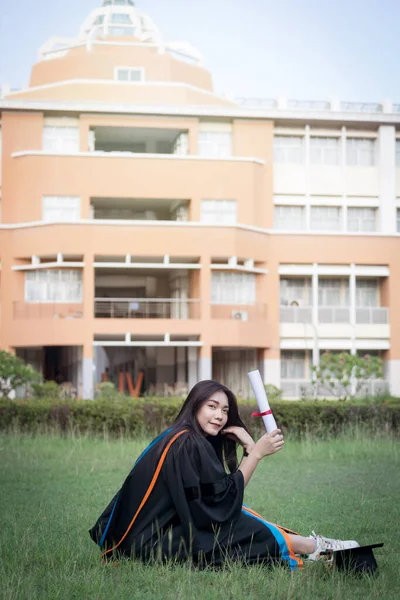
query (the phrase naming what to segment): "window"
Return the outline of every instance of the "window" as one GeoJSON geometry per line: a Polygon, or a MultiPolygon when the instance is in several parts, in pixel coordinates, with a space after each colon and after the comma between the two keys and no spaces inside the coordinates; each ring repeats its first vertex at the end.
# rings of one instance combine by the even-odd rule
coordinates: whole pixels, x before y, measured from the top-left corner
{"type": "Polygon", "coordinates": [[[199,131],[199,156],[221,158],[232,157],[232,137],[230,132],[206,131],[199,131]]]}
{"type": "Polygon", "coordinates": [[[100,25],[104,23],[104,15],[99,15],[101,16],[98,16],[94,22],[94,25],[100,25]]]}
{"type": "Polygon", "coordinates": [[[400,208],[397,208],[396,212],[397,224],[397,232],[400,232],[400,208]]]}
{"type": "Polygon", "coordinates": [[[311,230],[320,230],[339,231],[341,228],[341,211],[340,207],[322,206],[312,206],[310,215],[311,219],[310,224],[311,230]]]}
{"type": "Polygon", "coordinates": [[[44,269],[35,271],[27,271],[25,278],[25,300],[27,303],[32,302],[63,302],[74,303],[82,302],[83,295],[82,292],[82,271],[69,269],[44,269]]]}
{"type": "Polygon", "coordinates": [[[201,214],[200,218],[201,222],[209,224],[221,224],[228,225],[236,223],[236,216],[237,211],[236,200],[201,200],[201,214]]]}
{"type": "Polygon", "coordinates": [[[126,24],[131,25],[132,23],[130,16],[127,14],[119,13],[115,13],[111,15],[111,23],[114,24],[126,24]]]}
{"type": "Polygon", "coordinates": [[[299,306],[307,306],[311,305],[310,299],[311,297],[311,280],[302,278],[282,278],[280,281],[280,306],[290,306],[294,301],[299,306]]]}
{"type": "Polygon", "coordinates": [[[348,231],[360,231],[371,232],[376,231],[376,222],[377,208],[368,208],[348,207],[347,214],[347,227],[348,231]]]}
{"type": "Polygon", "coordinates": [[[211,304],[222,305],[254,305],[256,296],[256,288],[255,275],[244,273],[222,272],[212,272],[211,285],[211,304]]]}
{"type": "Polygon", "coordinates": [[[291,229],[300,230],[304,228],[305,224],[305,206],[275,206],[274,212],[275,224],[275,229],[291,229]]]}
{"type": "Polygon", "coordinates": [[[363,279],[357,278],[356,283],[356,307],[376,307],[379,305],[378,298],[378,281],[374,279],[363,279]]]}
{"type": "Polygon", "coordinates": [[[174,143],[173,152],[173,154],[180,155],[188,155],[189,153],[189,144],[188,135],[186,132],[178,135],[174,143]]]}
{"type": "Polygon", "coordinates": [[[318,300],[319,306],[328,306],[332,307],[339,306],[349,306],[349,281],[344,279],[319,278],[318,289],[318,300]]]}
{"type": "Polygon", "coordinates": [[[274,161],[280,163],[287,163],[304,164],[304,136],[274,136],[274,161]]]}
{"type": "Polygon", "coordinates": [[[310,137],[310,163],[317,165],[340,165],[340,138],[326,137],[310,137]]]}
{"type": "Polygon", "coordinates": [[[400,167],[400,140],[396,140],[395,148],[396,154],[396,166],[399,167],[400,167]]]}
{"type": "Polygon", "coordinates": [[[43,150],[46,151],[58,153],[75,153],[79,152],[79,129],[76,127],[69,127],[45,126],[43,130],[43,150]]]}
{"type": "Polygon", "coordinates": [[[371,166],[375,165],[375,140],[371,139],[351,138],[346,139],[347,154],[346,161],[348,166],[371,166]]]}
{"type": "Polygon", "coordinates": [[[81,216],[80,211],[80,197],[60,196],[44,196],[42,206],[42,221],[79,221],[81,216]]]}
{"type": "Polygon", "coordinates": [[[119,81],[144,81],[144,68],[136,68],[122,67],[118,67],[115,71],[115,79],[119,81]]]}
{"type": "Polygon", "coordinates": [[[281,379],[305,379],[306,375],[306,357],[304,351],[281,351],[281,379]]]}
{"type": "Polygon", "coordinates": [[[111,26],[108,31],[110,36],[120,37],[121,36],[134,36],[136,31],[134,27],[130,26],[125,27],[111,26]]]}

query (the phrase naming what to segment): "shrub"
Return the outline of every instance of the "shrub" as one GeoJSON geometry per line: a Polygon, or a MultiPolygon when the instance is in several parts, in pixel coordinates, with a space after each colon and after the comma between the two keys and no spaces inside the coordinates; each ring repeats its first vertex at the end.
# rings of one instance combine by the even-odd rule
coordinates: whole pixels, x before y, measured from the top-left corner
{"type": "Polygon", "coordinates": [[[54,381],[46,381],[42,383],[34,383],[31,385],[34,397],[37,398],[60,398],[60,389],[58,384],[54,381]]]}
{"type": "MultiPolygon", "coordinates": [[[[0,430],[7,430],[15,427],[24,432],[36,433],[44,430],[73,431],[98,435],[108,434],[114,436],[126,435],[132,437],[157,433],[171,424],[178,413],[182,404],[182,398],[142,398],[136,399],[118,396],[114,400],[98,399],[93,401],[48,399],[16,400],[0,399],[0,430]]],[[[400,430],[400,401],[393,399],[389,399],[378,404],[366,403],[347,403],[331,401],[277,401],[270,404],[276,420],[283,432],[299,437],[308,434],[325,436],[338,434],[348,426],[362,426],[374,432],[389,431],[397,434],[400,430]]],[[[256,436],[263,432],[262,419],[252,418],[251,413],[257,409],[253,401],[241,401],[240,411],[243,421],[256,436]]]]}

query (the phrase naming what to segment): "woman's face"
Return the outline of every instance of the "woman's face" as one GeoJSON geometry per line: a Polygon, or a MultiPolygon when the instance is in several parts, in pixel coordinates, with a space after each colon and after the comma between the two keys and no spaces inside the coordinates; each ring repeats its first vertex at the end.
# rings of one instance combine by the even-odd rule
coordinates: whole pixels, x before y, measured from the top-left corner
{"type": "Polygon", "coordinates": [[[205,434],[216,436],[226,424],[228,419],[229,405],[228,399],[226,395],[223,391],[217,391],[210,396],[201,406],[196,415],[197,420],[201,428],[205,434]]]}

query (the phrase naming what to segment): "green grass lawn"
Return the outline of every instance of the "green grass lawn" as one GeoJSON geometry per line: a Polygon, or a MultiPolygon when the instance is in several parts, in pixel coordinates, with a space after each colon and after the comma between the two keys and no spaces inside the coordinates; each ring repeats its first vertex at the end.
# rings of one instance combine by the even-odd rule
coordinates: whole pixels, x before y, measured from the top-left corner
{"type": "Polygon", "coordinates": [[[110,600],[139,599],[187,600],[193,598],[208,600],[295,599],[358,599],[376,598],[387,600],[400,598],[399,556],[400,491],[399,442],[389,438],[367,438],[361,434],[328,441],[287,441],[283,452],[264,459],[246,490],[245,502],[269,520],[289,527],[308,536],[312,529],[326,536],[356,539],[362,544],[384,541],[386,546],[374,552],[380,568],[379,576],[358,578],[331,571],[320,563],[306,564],[304,571],[291,573],[282,568],[269,569],[260,567],[242,568],[236,566],[200,572],[181,565],[147,566],[131,561],[123,562],[116,566],[102,566],[98,549],[88,536],[88,530],[121,484],[136,458],[145,445],[145,441],[116,441],[82,438],[47,436],[29,437],[2,434],[0,438],[0,483],[1,531],[0,598],[13,600],[98,599],[110,600]]]}

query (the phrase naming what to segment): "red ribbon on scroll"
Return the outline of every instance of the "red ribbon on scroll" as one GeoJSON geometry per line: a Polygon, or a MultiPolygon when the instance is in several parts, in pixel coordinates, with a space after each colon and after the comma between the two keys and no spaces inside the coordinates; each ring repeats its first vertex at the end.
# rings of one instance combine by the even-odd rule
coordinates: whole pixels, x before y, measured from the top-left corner
{"type": "Polygon", "coordinates": [[[261,417],[272,414],[272,411],[270,410],[266,410],[268,411],[260,412],[254,412],[250,415],[253,417],[261,417]]]}

